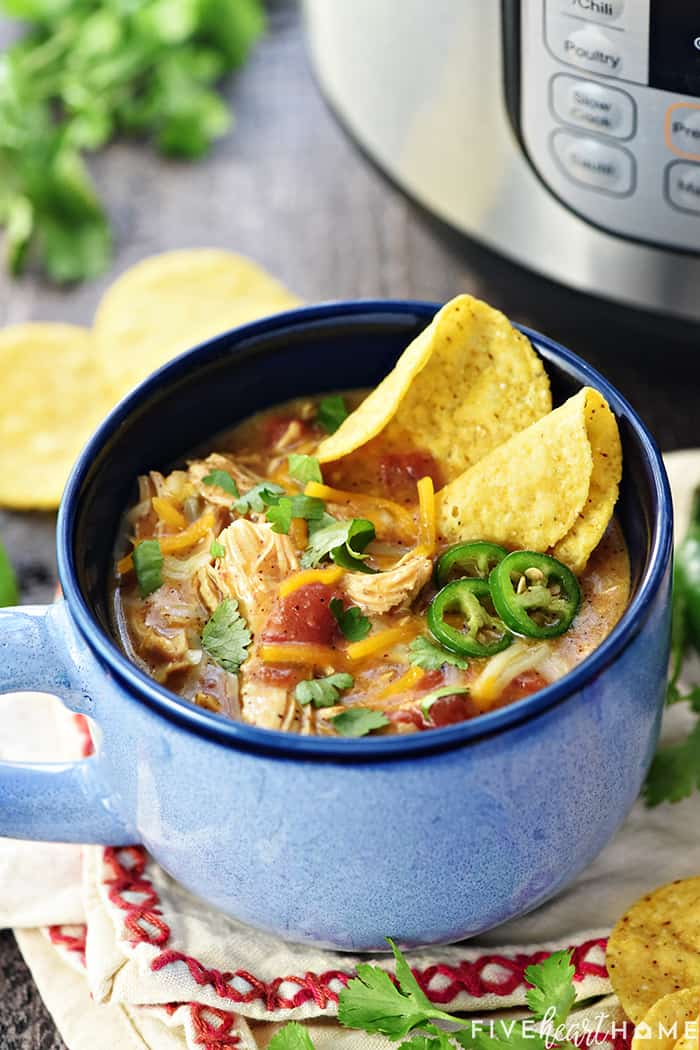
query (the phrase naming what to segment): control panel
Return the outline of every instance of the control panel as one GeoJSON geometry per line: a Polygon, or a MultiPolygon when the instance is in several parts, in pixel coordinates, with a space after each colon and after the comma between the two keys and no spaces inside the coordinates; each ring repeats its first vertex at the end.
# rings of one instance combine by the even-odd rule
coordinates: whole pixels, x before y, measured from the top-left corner
{"type": "Polygon", "coordinates": [[[521,0],[520,130],[531,161],[543,180],[563,203],[596,225],[622,236],[700,253],[700,3],[696,0],[521,0]]]}

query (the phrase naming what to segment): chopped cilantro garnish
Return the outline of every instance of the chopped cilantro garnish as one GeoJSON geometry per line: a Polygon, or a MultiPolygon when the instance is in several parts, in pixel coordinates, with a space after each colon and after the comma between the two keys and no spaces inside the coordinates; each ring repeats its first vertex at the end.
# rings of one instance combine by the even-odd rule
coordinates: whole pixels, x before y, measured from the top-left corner
{"type": "Polygon", "coordinates": [[[163,585],[162,570],[164,560],[158,540],[150,539],[138,543],[133,552],[133,561],[139,588],[140,597],[145,598],[163,585]]]}
{"type": "Polygon", "coordinates": [[[315,1050],[313,1042],[306,1029],[301,1025],[295,1022],[291,1022],[275,1034],[268,1045],[268,1050],[315,1050]]]}
{"type": "Polygon", "coordinates": [[[337,430],[348,415],[348,411],[343,397],[339,395],[331,395],[324,398],[320,401],[316,417],[316,421],[327,433],[332,434],[337,430]]]}
{"type": "Polygon", "coordinates": [[[324,513],[325,503],[319,499],[301,494],[292,496],[281,496],[267,509],[266,520],[272,524],[273,532],[288,534],[292,519],[301,518],[309,521],[320,520],[324,513]]]}
{"type": "Polygon", "coordinates": [[[367,708],[357,707],[350,707],[330,720],[339,735],[346,737],[358,737],[366,735],[373,731],[389,724],[389,720],[383,712],[367,708]]]}
{"type": "Polygon", "coordinates": [[[285,495],[285,491],[281,486],[269,481],[264,481],[255,485],[239,498],[233,505],[235,510],[241,515],[245,515],[251,512],[262,513],[265,508],[277,503],[280,496],[285,495]]]}
{"type": "Polygon", "coordinates": [[[209,656],[225,670],[236,673],[247,656],[247,646],[251,643],[252,637],[245,621],[238,610],[238,603],[235,599],[227,598],[218,606],[205,626],[202,633],[202,646],[209,656]]]}
{"type": "Polygon", "coordinates": [[[443,665],[448,664],[463,670],[467,669],[469,663],[461,657],[442,648],[424,636],[419,636],[412,641],[409,646],[409,664],[430,671],[440,669],[443,665]]]}
{"type": "Polygon", "coordinates": [[[334,706],[339,698],[340,691],[350,688],[355,683],[352,675],[340,672],[332,674],[323,678],[300,681],[295,688],[295,698],[302,706],[311,703],[317,708],[334,706]]]}
{"type": "Polygon", "coordinates": [[[213,558],[223,558],[226,552],[224,546],[216,539],[212,541],[210,548],[210,553],[213,558]]]}
{"type": "Polygon", "coordinates": [[[329,608],[343,635],[350,642],[360,641],[368,635],[371,629],[371,621],[363,615],[360,609],[354,605],[344,609],[342,598],[330,598],[329,608]]]}
{"type": "Polygon", "coordinates": [[[334,562],[345,568],[367,572],[374,572],[371,568],[363,563],[367,556],[363,552],[375,536],[374,524],[366,519],[354,519],[339,521],[327,515],[319,520],[317,526],[309,531],[309,544],[301,559],[302,566],[306,568],[315,566],[325,558],[330,556],[334,562]]]}
{"type": "Polygon", "coordinates": [[[571,953],[567,951],[556,951],[538,964],[529,966],[525,971],[525,979],[533,986],[526,993],[527,1005],[537,1020],[543,1020],[548,1012],[554,1007],[553,1027],[557,1027],[565,1022],[576,998],[573,982],[575,968],[571,963],[571,953]]]}
{"type": "Polygon", "coordinates": [[[218,469],[214,470],[202,479],[203,483],[207,485],[216,486],[222,489],[227,493],[237,499],[241,496],[236,482],[229,474],[222,470],[218,469]]]}
{"type": "Polygon", "coordinates": [[[288,465],[290,477],[304,485],[311,481],[319,483],[323,481],[320,465],[315,457],[302,454],[293,453],[288,456],[288,465]]]}

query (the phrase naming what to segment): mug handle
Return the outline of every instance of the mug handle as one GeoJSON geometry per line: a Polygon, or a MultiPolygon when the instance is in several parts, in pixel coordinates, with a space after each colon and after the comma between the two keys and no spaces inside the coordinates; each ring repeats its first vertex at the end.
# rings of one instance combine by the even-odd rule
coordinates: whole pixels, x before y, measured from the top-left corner
{"type": "MultiPolygon", "coordinates": [[[[63,842],[121,845],[135,842],[134,834],[110,805],[101,775],[101,760],[99,752],[85,759],[63,763],[0,762],[0,837],[63,842]]],[[[84,687],[89,675],[82,663],[65,601],[61,600],[46,606],[27,606],[0,609],[0,692],[35,691],[56,695],[67,708],[77,713],[89,714],[92,702],[84,687]]]]}

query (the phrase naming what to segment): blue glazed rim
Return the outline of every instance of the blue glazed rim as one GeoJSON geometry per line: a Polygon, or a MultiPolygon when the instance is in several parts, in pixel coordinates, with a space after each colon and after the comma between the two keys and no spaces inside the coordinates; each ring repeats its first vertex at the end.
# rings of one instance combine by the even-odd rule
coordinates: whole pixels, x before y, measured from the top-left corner
{"type": "Polygon", "coordinates": [[[224,349],[231,353],[251,346],[261,336],[313,327],[322,322],[376,316],[412,316],[430,321],[442,304],[426,301],[400,300],[349,300],[297,308],[226,332],[182,353],[145,379],[112,410],[81,452],[66,485],[57,521],[57,564],[62,590],[72,615],[91,650],[139,700],[182,727],[233,748],[271,753],[288,758],[355,761],[405,758],[454,748],[508,729],[570,698],[613,663],[642,627],[665,573],[671,556],[673,519],[670,487],[657,444],[632,406],[599,372],[565,347],[527,327],[516,325],[549,359],[578,383],[598,388],[618,416],[629,422],[652,476],[651,530],[652,546],[636,595],[604,643],[562,679],[521,700],[471,720],[423,733],[347,740],[341,738],[305,736],[254,727],[199,708],[164,688],[133,664],[96,621],[78,585],[72,541],[79,494],[89,468],[101,448],[139,404],[144,404],[163,382],[170,383],[224,349]]]}

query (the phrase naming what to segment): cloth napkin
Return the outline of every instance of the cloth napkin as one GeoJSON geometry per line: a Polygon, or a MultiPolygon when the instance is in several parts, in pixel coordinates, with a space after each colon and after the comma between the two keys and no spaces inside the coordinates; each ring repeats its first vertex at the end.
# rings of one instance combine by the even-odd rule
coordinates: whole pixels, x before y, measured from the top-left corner
{"type": "MultiPolygon", "coordinates": [[[[218,914],[176,884],[140,847],[114,848],[24,843],[0,839],[0,925],[13,926],[19,947],[69,1050],[136,1048],[143,1050],[245,1050],[265,1047],[276,1030],[291,1019],[306,1023],[318,1050],[386,1050],[397,1045],[380,1037],[343,1030],[335,1020],[338,993],[354,971],[360,957],[288,944],[218,914]]],[[[700,839],[692,833],[700,821],[700,796],[649,811],[638,802],[616,838],[565,893],[535,912],[470,943],[413,951],[408,958],[423,988],[443,1009],[476,1013],[523,1009],[525,1001],[524,969],[557,947],[573,947],[578,1002],[601,996],[594,1006],[578,1011],[577,1020],[599,1029],[598,1041],[620,1050],[626,1044],[619,1028],[624,1017],[607,980],[604,955],[607,933],[622,911],[641,894],[661,883],[700,872],[700,839]]],[[[2,697],[0,758],[42,761],[77,758],[91,747],[88,725],[43,693],[2,697]]],[[[680,531],[687,517],[692,481],[700,476],[699,452],[673,453],[667,457],[680,531]]],[[[670,741],[686,731],[691,718],[680,704],[666,713],[663,736],[670,741]]],[[[390,968],[385,956],[370,960],[390,968]]]]}

